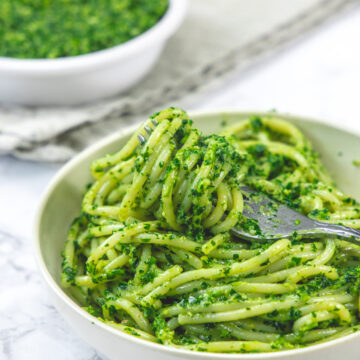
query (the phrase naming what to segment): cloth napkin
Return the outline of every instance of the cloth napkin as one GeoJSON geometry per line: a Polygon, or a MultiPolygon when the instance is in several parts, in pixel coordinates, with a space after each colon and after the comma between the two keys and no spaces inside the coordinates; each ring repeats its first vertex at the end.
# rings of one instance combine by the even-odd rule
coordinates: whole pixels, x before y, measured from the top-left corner
{"type": "Polygon", "coordinates": [[[194,106],[199,98],[223,82],[235,72],[239,72],[262,61],[298,39],[329,19],[358,4],[359,0],[216,0],[190,0],[187,16],[179,31],[170,39],[159,61],[148,76],[130,91],[102,101],[74,107],[14,107],[0,103],[0,154],[11,154],[20,158],[39,161],[58,162],[66,161],[82,149],[104,136],[113,132],[129,124],[144,120],[150,114],[170,105],[183,107],[194,106]]]}

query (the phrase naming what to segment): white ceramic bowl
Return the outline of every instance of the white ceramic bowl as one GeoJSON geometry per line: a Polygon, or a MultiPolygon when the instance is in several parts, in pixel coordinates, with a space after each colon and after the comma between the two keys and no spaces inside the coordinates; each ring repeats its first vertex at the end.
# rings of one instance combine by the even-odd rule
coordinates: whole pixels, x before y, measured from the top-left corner
{"type": "Polygon", "coordinates": [[[168,9],[161,20],[147,31],[133,39],[115,47],[83,55],[53,59],[19,59],[0,57],[0,102],[5,103],[32,105],[73,105],[88,102],[102,98],[108,97],[121,92],[131,87],[145,76],[153,66],[158,58],[166,42],[179,26],[183,20],[186,10],[187,0],[170,0],[168,9]]]}
{"type": "MultiPolygon", "coordinates": [[[[333,341],[300,349],[272,353],[254,354],[213,354],[180,350],[149,342],[116,330],[106,325],[81,309],[71,297],[60,287],[61,253],[69,226],[73,218],[79,214],[83,191],[87,184],[92,181],[89,169],[92,160],[116,151],[123,146],[136,128],[132,127],[120,131],[84,151],[62,168],[49,185],[42,198],[35,224],[34,246],[37,262],[48,289],[58,310],[79,335],[103,354],[111,359],[134,360],[173,360],[177,359],[270,360],[290,359],[295,360],[359,360],[360,333],[355,333],[333,341]]],[[[333,175],[340,188],[360,200],[359,170],[352,165],[352,159],[360,154],[360,134],[351,134],[346,132],[313,120],[285,115],[279,115],[300,127],[314,144],[316,150],[320,152],[323,162],[333,175]],[[340,158],[339,151],[343,154],[340,158]]],[[[230,123],[253,114],[233,111],[191,114],[194,124],[206,133],[219,131],[221,122],[225,120],[230,123]]]]}

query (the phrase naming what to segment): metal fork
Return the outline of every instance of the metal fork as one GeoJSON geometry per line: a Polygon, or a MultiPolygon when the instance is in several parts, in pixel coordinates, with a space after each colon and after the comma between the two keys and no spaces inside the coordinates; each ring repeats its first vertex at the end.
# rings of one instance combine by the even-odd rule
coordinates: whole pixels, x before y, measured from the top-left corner
{"type": "Polygon", "coordinates": [[[232,233],[236,236],[240,238],[252,241],[263,241],[276,240],[284,238],[317,238],[324,237],[337,238],[360,246],[360,231],[340,225],[331,224],[309,218],[286,206],[278,202],[271,199],[265,195],[245,186],[240,187],[244,197],[244,209],[243,214],[245,218],[251,219],[247,227],[235,227],[231,229],[232,233]]]}
{"type": "MultiPolygon", "coordinates": [[[[146,143],[147,139],[145,136],[145,134],[138,134],[137,137],[141,145],[144,145],[146,143]]],[[[146,132],[149,137],[152,132],[153,132],[154,128],[150,128],[149,126],[144,126],[144,128],[143,128],[146,132]]],[[[151,120],[151,121],[155,128],[158,124],[158,121],[157,121],[154,119],[151,120]]]]}

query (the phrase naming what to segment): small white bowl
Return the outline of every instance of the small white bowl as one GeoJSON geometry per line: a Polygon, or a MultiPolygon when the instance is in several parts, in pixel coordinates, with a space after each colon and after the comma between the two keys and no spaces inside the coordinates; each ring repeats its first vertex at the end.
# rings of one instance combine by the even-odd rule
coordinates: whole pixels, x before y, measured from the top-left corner
{"type": "MultiPolygon", "coordinates": [[[[74,217],[78,216],[81,210],[81,202],[83,191],[88,183],[93,181],[89,170],[92,161],[108,153],[113,153],[123,146],[137,127],[131,127],[120,131],[92,146],[84,151],[62,168],[49,185],[42,198],[35,222],[34,247],[37,263],[56,307],[71,326],[89,343],[110,359],[153,360],[198,359],[219,360],[329,360],[359,360],[360,332],[321,344],[293,350],[270,353],[248,354],[218,354],[186,351],[146,341],[114,329],[100,321],[82,309],[60,285],[61,263],[61,254],[69,227],[74,217]]],[[[352,165],[352,161],[360,152],[360,134],[352,134],[317,121],[300,117],[277,114],[278,116],[288,120],[298,126],[313,143],[316,150],[321,154],[323,162],[341,188],[359,200],[360,199],[359,170],[352,165]],[[337,156],[341,150],[342,156],[337,156]]],[[[190,114],[195,126],[206,133],[219,132],[222,120],[231,123],[254,114],[263,114],[258,112],[242,112],[231,111],[190,114]]]]}
{"type": "Polygon", "coordinates": [[[0,102],[5,103],[29,105],[74,105],[112,96],[128,89],[141,80],[152,68],[159,56],[166,42],[180,25],[186,12],[187,0],[170,0],[168,9],[160,21],[147,31],[133,39],[117,46],[83,55],[53,59],[20,59],[0,57],[0,102]]]}

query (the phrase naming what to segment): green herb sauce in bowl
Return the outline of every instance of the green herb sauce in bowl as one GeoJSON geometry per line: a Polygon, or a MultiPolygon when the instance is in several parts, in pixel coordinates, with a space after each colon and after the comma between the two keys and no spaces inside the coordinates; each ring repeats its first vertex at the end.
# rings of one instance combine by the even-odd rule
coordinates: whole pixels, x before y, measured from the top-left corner
{"type": "Polygon", "coordinates": [[[152,27],[160,20],[167,10],[169,0],[37,0],[0,0],[0,56],[5,57],[23,59],[49,59],[82,55],[119,45],[143,33],[152,27]]]}
{"type": "Polygon", "coordinates": [[[64,106],[88,103],[119,94],[129,89],[141,80],[152,68],[160,57],[166,43],[179,27],[185,17],[188,0],[183,0],[0,0],[0,103],[6,103],[37,106],[59,105],[64,106]],[[13,18],[19,3],[29,5],[22,7],[28,11],[28,28],[13,18]],[[35,4],[39,4],[39,10],[44,7],[48,1],[48,12],[33,11],[35,4]],[[55,4],[62,4],[61,15],[54,8],[55,4]],[[5,31],[5,23],[8,29],[10,18],[13,24],[10,31],[5,31]]]}

